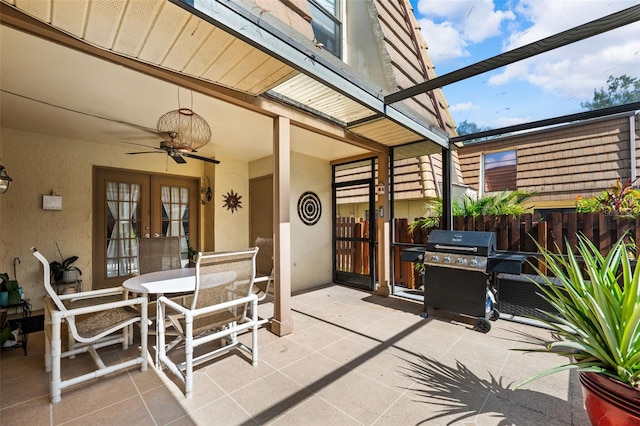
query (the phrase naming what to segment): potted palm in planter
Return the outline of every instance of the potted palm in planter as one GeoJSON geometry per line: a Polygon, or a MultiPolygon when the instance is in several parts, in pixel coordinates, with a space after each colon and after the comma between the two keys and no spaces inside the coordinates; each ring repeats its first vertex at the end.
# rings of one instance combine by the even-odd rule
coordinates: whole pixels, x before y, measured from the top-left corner
{"type": "Polygon", "coordinates": [[[558,314],[544,312],[551,320],[544,322],[562,338],[537,351],[549,351],[570,357],[570,362],[540,373],[524,381],[518,387],[538,378],[563,370],[575,369],[579,371],[587,413],[593,425],[635,425],[640,423],[640,265],[632,266],[627,252],[629,248],[622,238],[616,242],[606,256],[601,254],[592,242],[580,234],[576,253],[570,248],[566,257],[539,247],[547,267],[560,282],[561,286],[553,285],[547,276],[536,268],[537,272],[548,285],[537,284],[543,298],[557,310],[558,314]]]}

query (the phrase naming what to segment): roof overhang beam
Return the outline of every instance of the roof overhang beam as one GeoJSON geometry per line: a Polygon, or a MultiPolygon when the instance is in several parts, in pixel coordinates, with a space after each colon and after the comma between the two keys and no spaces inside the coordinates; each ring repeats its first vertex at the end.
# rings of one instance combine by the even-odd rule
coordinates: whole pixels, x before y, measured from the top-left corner
{"type": "Polygon", "coordinates": [[[554,35],[468,66],[433,79],[385,96],[384,101],[387,105],[472,77],[566,45],[636,22],[640,20],[640,4],[554,35]]]}
{"type": "Polygon", "coordinates": [[[170,0],[171,2],[217,27],[299,71],[360,104],[378,114],[446,148],[449,147],[448,138],[434,131],[428,126],[403,113],[399,109],[385,104],[383,95],[373,88],[367,86],[319,54],[314,47],[307,46],[268,22],[261,9],[248,10],[236,4],[241,2],[219,1],[208,3],[208,7],[197,8],[191,5],[192,1],[184,0],[170,0]]]}

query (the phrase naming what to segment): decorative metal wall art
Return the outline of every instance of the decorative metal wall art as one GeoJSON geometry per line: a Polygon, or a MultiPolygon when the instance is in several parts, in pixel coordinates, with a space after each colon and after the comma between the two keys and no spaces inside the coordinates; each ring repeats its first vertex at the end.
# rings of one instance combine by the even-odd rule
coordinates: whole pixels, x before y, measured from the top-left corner
{"type": "Polygon", "coordinates": [[[320,198],[314,192],[306,191],[300,197],[297,206],[298,214],[303,223],[309,226],[316,224],[320,219],[322,210],[320,198]]]}
{"type": "Polygon", "coordinates": [[[232,190],[225,195],[223,195],[224,202],[223,207],[227,207],[225,208],[233,213],[239,208],[242,208],[240,199],[243,198],[232,190]]]}

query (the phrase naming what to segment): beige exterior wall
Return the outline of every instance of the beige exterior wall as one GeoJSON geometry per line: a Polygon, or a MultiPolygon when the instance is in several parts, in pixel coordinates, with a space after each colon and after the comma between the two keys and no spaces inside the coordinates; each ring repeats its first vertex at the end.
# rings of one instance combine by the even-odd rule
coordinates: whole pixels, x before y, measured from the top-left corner
{"type": "Polygon", "coordinates": [[[0,132],[1,160],[9,175],[14,179],[8,192],[0,197],[0,239],[2,246],[0,252],[0,271],[7,272],[13,278],[13,258],[18,257],[21,262],[17,267],[17,278],[27,297],[31,299],[34,309],[41,309],[44,293],[40,264],[31,254],[30,247],[35,246],[50,260],[58,259],[56,241],[64,256],[78,255],[79,259],[75,264],[82,270],[83,288],[89,291],[92,280],[92,177],[94,165],[101,166],[198,177],[203,173],[201,162],[190,162],[181,166],[156,154],[131,156],[124,153],[133,151],[130,146],[114,146],[89,143],[34,133],[2,128],[0,132]],[[63,211],[42,210],[42,195],[49,194],[52,190],[63,197],[63,211]]]}
{"type": "Polygon", "coordinates": [[[235,250],[248,247],[249,235],[248,225],[249,221],[249,164],[245,161],[220,158],[221,163],[217,165],[215,173],[214,204],[215,218],[214,223],[215,251],[235,250]],[[233,212],[224,207],[224,197],[232,191],[240,197],[241,207],[233,212]]]}
{"type": "Polygon", "coordinates": [[[304,290],[332,282],[332,242],[331,167],[328,162],[312,157],[292,152],[291,157],[291,198],[290,207],[291,229],[291,283],[293,292],[304,290]],[[303,223],[298,216],[297,207],[298,198],[306,191],[311,191],[317,194],[320,199],[322,207],[322,213],[319,221],[314,226],[309,226],[303,223]]]}

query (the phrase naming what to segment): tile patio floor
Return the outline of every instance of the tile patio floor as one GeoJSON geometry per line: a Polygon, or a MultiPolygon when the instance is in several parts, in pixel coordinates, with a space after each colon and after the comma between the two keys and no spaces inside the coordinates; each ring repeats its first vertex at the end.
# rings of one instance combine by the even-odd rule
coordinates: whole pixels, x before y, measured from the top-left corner
{"type": "MultiPolygon", "coordinates": [[[[427,319],[420,318],[421,303],[392,297],[385,298],[342,286],[327,287],[294,296],[292,302],[295,332],[281,339],[262,328],[259,339],[260,361],[255,369],[236,351],[197,369],[193,399],[185,399],[177,380],[151,367],[144,373],[134,368],[64,390],[61,403],[49,404],[48,375],[43,368],[43,337],[41,332],[30,334],[27,357],[20,349],[2,353],[0,364],[0,425],[27,425],[297,425],[588,425],[577,376],[561,373],[535,382],[523,389],[513,391],[513,384],[549,366],[557,365],[564,360],[554,355],[517,352],[509,349],[535,346],[551,336],[547,330],[504,320],[496,321],[488,335],[473,331],[470,320],[436,311],[427,319]]],[[[83,370],[87,364],[88,354],[63,362],[63,369],[83,370]]],[[[104,358],[123,356],[121,352],[103,350],[104,358]]]]}

